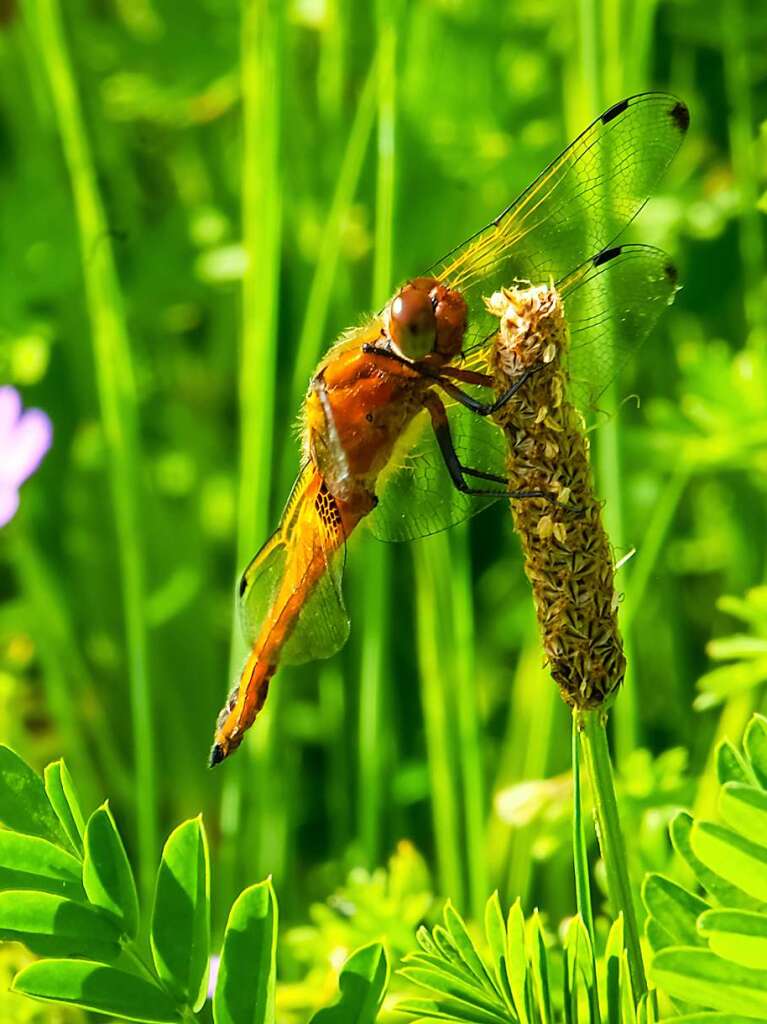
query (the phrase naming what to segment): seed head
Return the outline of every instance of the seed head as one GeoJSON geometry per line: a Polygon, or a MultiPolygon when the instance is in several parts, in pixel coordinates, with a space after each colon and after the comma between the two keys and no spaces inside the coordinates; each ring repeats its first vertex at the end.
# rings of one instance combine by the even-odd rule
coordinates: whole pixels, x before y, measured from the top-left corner
{"type": "Polygon", "coordinates": [[[601,507],[594,497],[588,455],[589,446],[583,417],[567,399],[567,327],[560,295],[553,286],[504,289],[486,300],[487,309],[500,320],[490,359],[496,390],[501,395],[530,368],[536,370],[494,417],[507,437],[509,490],[546,493],[550,497],[511,499],[512,517],[523,547],[526,573],[531,583],[543,644],[550,669],[565,702],[580,709],[595,708],[611,698],[623,680],[626,665],[617,620],[617,598],[614,588],[614,568],[611,550],[601,519],[601,507]]]}

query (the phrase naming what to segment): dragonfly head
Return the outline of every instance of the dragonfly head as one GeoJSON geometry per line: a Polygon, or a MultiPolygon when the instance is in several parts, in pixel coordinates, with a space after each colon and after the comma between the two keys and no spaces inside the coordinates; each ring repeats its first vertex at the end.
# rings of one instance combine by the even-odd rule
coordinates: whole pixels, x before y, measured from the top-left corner
{"type": "Polygon", "coordinates": [[[411,280],[398,291],[387,307],[385,314],[386,330],[392,344],[399,354],[410,360],[419,360],[435,353],[444,360],[450,360],[460,351],[467,322],[467,310],[465,301],[459,292],[450,290],[435,278],[419,277],[411,280]]]}

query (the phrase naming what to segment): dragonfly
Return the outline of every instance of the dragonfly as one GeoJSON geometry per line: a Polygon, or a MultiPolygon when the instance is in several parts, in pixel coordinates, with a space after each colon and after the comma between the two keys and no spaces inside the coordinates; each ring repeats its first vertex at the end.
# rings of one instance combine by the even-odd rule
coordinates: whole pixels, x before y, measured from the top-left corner
{"type": "Polygon", "coordinates": [[[484,298],[514,282],[554,283],[562,296],[571,336],[569,367],[572,396],[587,411],[649,332],[677,289],[676,274],[666,254],[650,246],[618,244],[617,239],[645,203],[680,146],[689,125],[688,107],[673,95],[651,92],[628,97],[607,109],[555,158],[525,191],[488,224],[421,275],[404,283],[380,312],[341,336],[321,361],[310,382],[302,409],[302,466],[276,530],[246,568],[238,584],[239,621],[250,650],[236,684],[218,718],[209,764],[218,765],[239,746],[264,704],[272,678],[280,665],[303,663],[331,656],[342,647],[351,631],[341,587],[347,539],[364,519],[381,541],[401,541],[429,535],[464,520],[500,498],[547,497],[541,492],[509,492],[505,469],[504,435],[488,418],[525,383],[525,373],[501,397],[493,394],[485,356],[499,323],[485,308],[484,298]]]}

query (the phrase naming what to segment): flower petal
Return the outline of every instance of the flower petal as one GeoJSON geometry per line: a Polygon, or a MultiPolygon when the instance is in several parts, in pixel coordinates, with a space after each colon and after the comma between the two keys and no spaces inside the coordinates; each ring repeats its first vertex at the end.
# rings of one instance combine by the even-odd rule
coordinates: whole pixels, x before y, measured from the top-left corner
{"type": "Polygon", "coordinates": [[[19,493],[14,489],[0,486],[0,528],[6,525],[13,517],[18,509],[19,501],[19,493]]]}
{"type": "Polygon", "coordinates": [[[24,413],[17,424],[3,442],[3,449],[0,453],[0,486],[18,486],[33,473],[50,447],[52,438],[52,426],[49,417],[41,410],[31,409],[24,413]]]}
{"type": "Polygon", "coordinates": [[[10,386],[2,386],[0,390],[0,459],[5,448],[5,439],[9,435],[20,416],[22,406],[18,391],[10,386]]]}

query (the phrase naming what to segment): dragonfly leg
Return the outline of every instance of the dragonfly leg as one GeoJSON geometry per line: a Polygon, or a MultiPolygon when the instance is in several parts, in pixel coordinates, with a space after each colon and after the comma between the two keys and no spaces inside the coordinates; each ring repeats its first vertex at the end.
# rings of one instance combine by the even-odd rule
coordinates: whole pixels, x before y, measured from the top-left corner
{"type": "Polygon", "coordinates": [[[502,409],[532,375],[543,368],[542,364],[538,364],[527,369],[492,403],[484,403],[467,394],[451,381],[439,376],[437,383],[450,397],[478,415],[483,416],[489,416],[502,409]]]}
{"type": "Polygon", "coordinates": [[[519,498],[538,498],[551,499],[551,495],[543,491],[513,491],[472,487],[464,477],[469,476],[509,486],[506,478],[480,470],[462,464],[455,449],[446,410],[444,404],[437,394],[431,391],[425,395],[424,403],[429,412],[435,436],[453,485],[461,492],[471,495],[519,498]]]}
{"type": "Polygon", "coordinates": [[[472,371],[457,367],[446,366],[440,369],[438,373],[441,378],[447,378],[489,388],[493,386],[494,382],[493,377],[488,374],[476,371],[472,371]]]}

